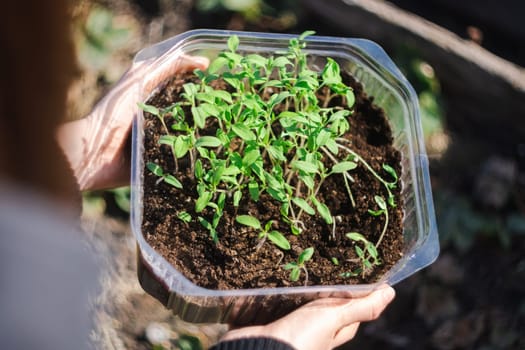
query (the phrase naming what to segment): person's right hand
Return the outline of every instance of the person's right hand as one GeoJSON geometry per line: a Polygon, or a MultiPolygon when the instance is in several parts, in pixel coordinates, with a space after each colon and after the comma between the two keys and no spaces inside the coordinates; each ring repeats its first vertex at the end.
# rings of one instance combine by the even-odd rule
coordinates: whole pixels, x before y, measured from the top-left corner
{"type": "Polygon", "coordinates": [[[243,338],[263,337],[277,339],[289,344],[299,350],[319,350],[332,349],[345,343],[354,337],[361,322],[370,321],[376,319],[393,299],[396,292],[389,286],[385,286],[364,297],[351,299],[335,298],[318,299],[301,307],[280,319],[267,325],[247,327],[228,331],[220,341],[228,341],[243,338]]]}

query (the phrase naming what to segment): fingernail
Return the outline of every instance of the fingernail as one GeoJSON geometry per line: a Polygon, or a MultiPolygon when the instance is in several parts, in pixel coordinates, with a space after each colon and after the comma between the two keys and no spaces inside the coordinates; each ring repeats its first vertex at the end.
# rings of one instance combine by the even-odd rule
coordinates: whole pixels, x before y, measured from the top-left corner
{"type": "Polygon", "coordinates": [[[385,303],[389,303],[395,296],[395,292],[393,288],[389,287],[382,290],[382,297],[385,302],[385,303]]]}

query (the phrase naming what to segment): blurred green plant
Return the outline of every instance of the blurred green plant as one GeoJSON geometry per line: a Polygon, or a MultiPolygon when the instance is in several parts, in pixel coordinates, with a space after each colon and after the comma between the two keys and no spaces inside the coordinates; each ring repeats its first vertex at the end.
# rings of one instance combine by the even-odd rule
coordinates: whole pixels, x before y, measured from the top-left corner
{"type": "Polygon", "coordinates": [[[432,66],[421,58],[417,51],[406,47],[398,49],[397,53],[394,56],[394,60],[414,88],[418,96],[423,130],[426,140],[434,135],[443,133],[445,116],[444,111],[444,104],[439,80],[432,66]]]}
{"type": "Polygon", "coordinates": [[[525,236],[525,216],[515,211],[509,213],[504,215],[500,213],[483,211],[476,209],[469,197],[441,189],[434,193],[436,208],[436,213],[440,235],[440,241],[443,246],[452,246],[460,252],[464,253],[471,249],[478,238],[485,237],[495,239],[503,249],[510,249],[512,242],[512,238],[520,236],[525,236]]]}
{"type": "Polygon", "coordinates": [[[182,334],[175,342],[176,349],[185,350],[202,350],[203,348],[200,339],[192,335],[182,334]]]}
{"type": "Polygon", "coordinates": [[[194,336],[186,334],[181,334],[179,338],[173,341],[173,346],[166,347],[160,344],[156,344],[152,345],[152,350],[168,350],[172,349],[185,350],[203,350],[203,347],[201,343],[200,339],[194,336]]]}
{"type": "Polygon", "coordinates": [[[241,15],[247,22],[254,23],[261,25],[266,21],[265,25],[269,24],[273,27],[277,26],[280,31],[293,27],[297,22],[298,0],[283,0],[279,1],[263,0],[197,0],[195,4],[197,11],[204,13],[209,13],[232,12],[241,15]]]}
{"type": "Polygon", "coordinates": [[[115,51],[125,45],[132,35],[130,28],[123,28],[116,26],[114,13],[102,7],[95,6],[90,11],[85,21],[81,26],[81,35],[79,39],[79,58],[82,63],[88,66],[99,70],[105,68],[115,51]]]}
{"type": "Polygon", "coordinates": [[[130,187],[128,186],[113,189],[98,191],[87,191],[83,193],[83,209],[86,214],[104,214],[115,217],[126,218],[129,216],[130,210],[130,187]]]}

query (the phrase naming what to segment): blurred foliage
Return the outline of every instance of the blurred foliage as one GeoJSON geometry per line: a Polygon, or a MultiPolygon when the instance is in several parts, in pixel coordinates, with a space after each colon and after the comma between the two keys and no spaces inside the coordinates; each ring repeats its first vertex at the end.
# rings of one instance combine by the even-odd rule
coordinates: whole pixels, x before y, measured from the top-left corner
{"type": "Polygon", "coordinates": [[[433,135],[443,133],[445,117],[440,82],[434,71],[433,67],[428,63],[421,59],[421,56],[415,50],[404,47],[398,49],[393,59],[414,88],[418,96],[423,131],[426,139],[433,135]]]}
{"type": "Polygon", "coordinates": [[[89,215],[99,215],[104,214],[125,219],[129,218],[130,208],[130,186],[126,186],[113,189],[97,191],[87,191],[83,193],[83,212],[89,215]]]}
{"type": "Polygon", "coordinates": [[[503,249],[510,249],[513,237],[525,236],[525,217],[518,212],[512,211],[506,214],[495,212],[490,212],[479,210],[474,206],[471,198],[463,195],[441,189],[434,193],[435,206],[441,243],[444,246],[452,246],[460,252],[464,253],[471,249],[476,240],[481,237],[488,237],[496,240],[503,249]]]}
{"type": "Polygon", "coordinates": [[[122,187],[109,190],[106,192],[112,193],[114,197],[115,201],[115,203],[120,210],[129,214],[130,212],[130,188],[131,187],[127,186],[126,187],[122,187]]]}
{"type": "Polygon", "coordinates": [[[197,337],[189,335],[182,335],[175,341],[175,345],[177,349],[184,350],[202,350],[203,348],[201,341],[197,337]]]}
{"type": "Polygon", "coordinates": [[[204,350],[200,340],[196,337],[191,335],[186,334],[182,334],[177,339],[172,341],[174,345],[168,347],[160,344],[156,344],[152,345],[152,350],[169,350],[173,349],[184,350],[204,350]]]}
{"type": "Polygon", "coordinates": [[[196,10],[202,13],[209,14],[218,14],[226,12],[239,14],[243,19],[249,23],[255,23],[261,26],[261,28],[283,31],[291,28],[296,25],[298,20],[297,15],[297,11],[299,8],[299,4],[298,0],[284,0],[278,1],[266,0],[196,0],[195,5],[196,10]]]}
{"type": "Polygon", "coordinates": [[[85,65],[94,69],[102,70],[106,68],[115,50],[124,46],[130,38],[132,34],[130,29],[117,26],[113,13],[106,9],[101,7],[96,6],[91,8],[84,23],[81,24],[80,38],[77,38],[79,49],[79,59],[85,65]]]}

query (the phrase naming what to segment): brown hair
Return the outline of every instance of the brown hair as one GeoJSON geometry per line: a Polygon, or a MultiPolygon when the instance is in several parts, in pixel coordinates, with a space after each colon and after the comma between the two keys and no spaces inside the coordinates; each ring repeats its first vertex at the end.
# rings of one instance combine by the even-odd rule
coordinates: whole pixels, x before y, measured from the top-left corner
{"type": "Polygon", "coordinates": [[[76,71],[76,64],[70,26],[69,0],[44,1],[40,0],[26,0],[22,1],[8,1],[2,4],[0,15],[0,175],[17,183],[61,197],[70,196],[71,190],[72,176],[64,157],[58,147],[54,135],[56,127],[63,119],[66,109],[66,97],[68,88],[76,71]]]}

